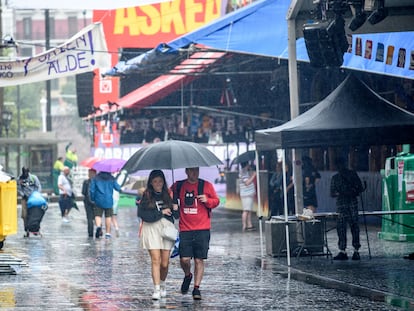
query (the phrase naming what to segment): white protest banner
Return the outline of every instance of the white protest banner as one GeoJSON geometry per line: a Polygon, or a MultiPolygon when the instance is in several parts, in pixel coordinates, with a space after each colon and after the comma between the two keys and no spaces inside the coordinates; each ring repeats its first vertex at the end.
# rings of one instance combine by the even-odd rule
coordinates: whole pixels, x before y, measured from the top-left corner
{"type": "Polygon", "coordinates": [[[0,61],[0,87],[11,86],[42,81],[68,76],[91,71],[98,68],[111,67],[110,56],[108,53],[102,23],[94,23],[83,29],[66,42],[41,54],[34,56],[13,61],[0,61]]]}

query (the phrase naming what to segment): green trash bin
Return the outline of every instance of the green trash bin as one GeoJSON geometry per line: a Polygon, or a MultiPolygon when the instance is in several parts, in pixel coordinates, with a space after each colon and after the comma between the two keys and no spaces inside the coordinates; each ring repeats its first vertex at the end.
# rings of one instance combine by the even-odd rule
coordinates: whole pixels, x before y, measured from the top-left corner
{"type": "MultiPolygon", "coordinates": [[[[402,153],[395,157],[391,157],[386,159],[385,169],[381,171],[382,177],[382,210],[385,212],[396,212],[404,210],[414,210],[414,154],[402,153]]],[[[414,214],[400,214],[396,213],[383,215],[381,232],[378,233],[379,238],[386,240],[397,241],[414,241],[414,214]]]]}

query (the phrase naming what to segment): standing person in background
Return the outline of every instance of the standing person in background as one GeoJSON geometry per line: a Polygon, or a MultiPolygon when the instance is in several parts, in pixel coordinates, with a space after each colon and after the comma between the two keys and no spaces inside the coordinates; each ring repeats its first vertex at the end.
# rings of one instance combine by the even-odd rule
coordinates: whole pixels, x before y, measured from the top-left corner
{"type": "Polygon", "coordinates": [[[254,204],[254,200],[256,195],[256,188],[255,184],[256,176],[256,172],[251,170],[251,166],[250,166],[249,162],[242,162],[241,165],[241,171],[239,176],[240,184],[239,183],[240,189],[240,196],[243,210],[242,215],[242,231],[251,231],[255,230],[252,224],[251,216],[254,204]]]}
{"type": "Polygon", "coordinates": [[[91,200],[90,195],[90,187],[91,181],[96,175],[96,171],[93,169],[89,169],[88,172],[88,179],[84,180],[82,187],[82,192],[85,210],[87,219],[88,228],[88,235],[89,237],[93,237],[94,224],[94,207],[95,205],[93,201],[91,200]]]}
{"type": "MultiPolygon", "coordinates": [[[[316,183],[320,180],[321,176],[320,174],[313,165],[311,157],[304,156],[302,159],[303,165],[302,169],[303,177],[303,200],[304,208],[309,210],[308,214],[312,214],[316,212],[316,209],[318,205],[317,201],[316,188],[316,183]]],[[[306,212],[304,210],[304,215],[306,212]]]]}
{"type": "Polygon", "coordinates": [[[106,240],[111,238],[111,223],[113,212],[113,191],[115,190],[119,192],[121,191],[121,186],[117,182],[115,178],[108,172],[99,172],[96,177],[92,179],[90,189],[90,196],[92,201],[95,202],[95,206],[94,210],[96,229],[95,238],[97,239],[102,236],[102,216],[104,213],[105,219],[105,227],[106,231],[105,236],[106,240]]]}
{"type": "Polygon", "coordinates": [[[61,212],[62,222],[66,223],[70,222],[68,217],[70,211],[73,206],[73,183],[70,177],[70,167],[65,166],[62,172],[58,177],[59,197],[59,205],[61,212]]]}
{"type": "Polygon", "coordinates": [[[188,292],[193,276],[191,272],[191,259],[194,258],[195,267],[194,268],[194,287],[192,294],[194,300],[201,300],[200,286],[204,273],[204,260],[207,259],[210,239],[211,217],[211,210],[219,205],[220,201],[212,184],[206,180],[199,179],[199,167],[186,168],[187,179],[175,182],[172,187],[175,200],[179,200],[180,219],[179,223],[180,239],[179,249],[180,257],[180,264],[185,276],[181,288],[181,293],[185,294],[188,292]]]}
{"type": "Polygon", "coordinates": [[[53,178],[53,189],[55,194],[58,195],[59,195],[58,178],[61,173],[63,170],[64,166],[63,157],[58,157],[53,166],[53,170],[52,174],[53,178]]]}
{"type": "Polygon", "coordinates": [[[175,242],[162,237],[162,232],[164,225],[168,222],[174,223],[174,219],[179,218],[178,205],[174,204],[167,185],[164,173],[160,170],[152,170],[148,179],[147,186],[142,195],[138,208],[138,215],[142,220],[142,224],[140,232],[140,241],[143,249],[147,249],[151,258],[151,270],[154,289],[152,299],[157,300],[166,296],[166,280],[168,273],[170,252],[175,242]]]}
{"type": "Polygon", "coordinates": [[[65,163],[63,164],[71,169],[76,168],[78,163],[78,157],[76,153],[77,152],[75,148],[70,149],[70,147],[72,144],[73,143],[69,143],[65,148],[66,152],[66,157],[64,162],[65,163]]]}
{"type": "Polygon", "coordinates": [[[24,225],[24,230],[25,232],[24,237],[29,237],[29,231],[27,227],[27,212],[28,214],[27,203],[28,199],[33,192],[34,191],[41,192],[42,188],[39,180],[37,176],[33,174],[31,174],[29,168],[22,167],[22,174],[18,177],[17,188],[18,193],[21,197],[21,217],[23,221],[24,225]]]}
{"type": "MultiPolygon", "coordinates": [[[[290,162],[286,161],[285,166],[286,181],[286,185],[287,203],[288,215],[295,215],[295,209],[294,188],[294,183],[292,169],[292,165],[290,162]]],[[[283,200],[284,200],[284,195],[282,196],[283,200]]]]}
{"type": "Polygon", "coordinates": [[[355,171],[346,168],[344,159],[339,157],[334,161],[339,172],[333,176],[331,180],[330,191],[331,197],[336,198],[336,204],[338,216],[337,221],[338,246],[339,250],[339,254],[332,259],[337,260],[347,260],[348,258],[346,251],[347,243],[347,239],[346,235],[348,223],[350,226],[352,237],[352,244],[355,249],[351,260],[360,260],[359,250],[360,246],[358,211],[358,202],[357,198],[364,189],[363,188],[361,180],[355,171]]]}
{"type": "Polygon", "coordinates": [[[269,183],[269,203],[271,214],[270,216],[277,216],[283,214],[283,200],[282,196],[283,186],[283,166],[282,162],[278,161],[276,165],[275,170],[271,176],[269,183]]]}

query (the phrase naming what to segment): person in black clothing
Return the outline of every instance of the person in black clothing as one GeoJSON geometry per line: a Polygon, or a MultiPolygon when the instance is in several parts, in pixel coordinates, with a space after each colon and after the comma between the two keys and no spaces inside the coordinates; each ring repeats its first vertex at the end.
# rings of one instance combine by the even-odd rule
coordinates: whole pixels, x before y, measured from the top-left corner
{"type": "Polygon", "coordinates": [[[29,237],[29,231],[27,226],[28,222],[28,208],[27,203],[29,198],[34,191],[42,192],[42,187],[39,180],[37,176],[31,173],[29,168],[22,167],[22,173],[19,177],[17,181],[17,191],[21,198],[21,218],[23,219],[24,227],[25,232],[24,237],[29,237]]]}
{"type": "Polygon", "coordinates": [[[277,162],[275,170],[271,176],[269,183],[269,204],[270,208],[271,216],[278,216],[283,214],[283,165],[281,161],[277,162]]]}
{"type": "Polygon", "coordinates": [[[302,169],[303,179],[303,200],[304,208],[309,209],[312,213],[316,212],[317,205],[316,186],[317,183],[321,177],[320,173],[316,169],[313,165],[311,157],[304,156],[302,159],[303,165],[302,169]]]}
{"type": "Polygon", "coordinates": [[[88,235],[89,237],[93,237],[94,225],[94,207],[95,205],[93,201],[91,200],[89,190],[91,180],[95,177],[96,173],[97,172],[93,169],[89,169],[88,174],[88,179],[84,180],[82,187],[82,195],[84,196],[83,200],[86,213],[88,228],[88,235]]]}
{"type": "Polygon", "coordinates": [[[292,165],[289,161],[285,163],[286,184],[287,201],[288,213],[290,215],[294,215],[295,213],[295,208],[294,187],[294,183],[292,169],[292,165]]]}
{"type": "Polygon", "coordinates": [[[361,245],[360,245],[358,213],[358,202],[357,198],[363,190],[362,182],[356,172],[345,167],[345,161],[341,158],[337,158],[335,162],[339,172],[332,177],[330,188],[330,193],[332,197],[336,198],[336,204],[338,216],[337,221],[337,229],[339,254],[333,258],[336,260],[347,260],[348,258],[346,251],[347,241],[346,232],[348,223],[349,223],[352,236],[352,244],[355,249],[351,260],[360,260],[360,256],[358,251],[361,245]]]}

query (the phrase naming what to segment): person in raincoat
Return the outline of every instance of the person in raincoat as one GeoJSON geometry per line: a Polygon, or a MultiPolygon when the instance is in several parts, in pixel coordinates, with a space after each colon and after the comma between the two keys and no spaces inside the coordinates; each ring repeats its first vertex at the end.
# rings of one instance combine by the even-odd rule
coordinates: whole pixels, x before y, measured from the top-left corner
{"type": "Polygon", "coordinates": [[[18,177],[17,189],[18,193],[21,197],[21,217],[23,221],[25,234],[24,237],[29,237],[29,232],[27,226],[27,212],[28,214],[27,206],[27,202],[31,194],[35,191],[41,192],[42,187],[39,180],[37,176],[33,174],[31,174],[29,168],[22,167],[22,174],[18,177]]]}
{"type": "Polygon", "coordinates": [[[94,212],[96,228],[95,238],[97,239],[102,236],[102,214],[105,218],[105,238],[110,240],[111,236],[111,224],[113,212],[113,191],[115,190],[119,192],[121,191],[121,187],[111,173],[107,172],[99,172],[96,177],[91,180],[90,189],[89,188],[91,200],[95,203],[94,212]]]}
{"type": "Polygon", "coordinates": [[[74,148],[71,149],[70,147],[72,144],[73,143],[69,143],[65,148],[66,152],[66,157],[64,163],[64,165],[70,168],[71,169],[76,168],[78,163],[78,158],[76,149],[74,148]]]}

